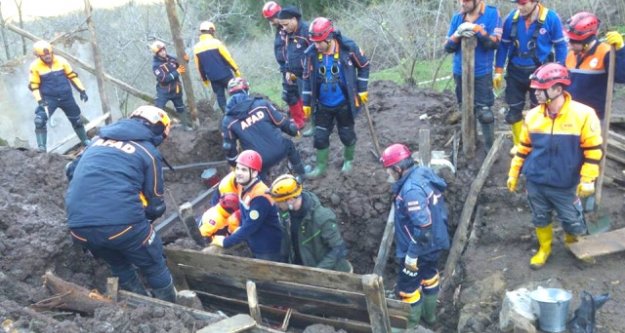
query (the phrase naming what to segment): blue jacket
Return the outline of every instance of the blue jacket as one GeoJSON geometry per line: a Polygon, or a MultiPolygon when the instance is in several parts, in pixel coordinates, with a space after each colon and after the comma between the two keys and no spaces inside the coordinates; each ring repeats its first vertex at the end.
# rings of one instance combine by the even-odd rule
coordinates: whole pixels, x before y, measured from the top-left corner
{"type": "MultiPolygon", "coordinates": [[[[475,76],[480,77],[492,73],[492,69],[494,60],[494,54],[499,44],[502,32],[502,22],[498,10],[493,6],[488,6],[481,2],[480,15],[473,23],[482,27],[482,30],[476,34],[478,40],[478,44],[475,50],[475,76]]],[[[465,14],[458,13],[452,18],[445,46],[445,50],[450,53],[454,53],[453,64],[453,73],[456,75],[462,75],[462,63],[461,40],[456,40],[453,36],[454,33],[461,24],[465,22],[465,14]]]]}
{"type": "Polygon", "coordinates": [[[304,64],[305,52],[311,43],[308,38],[309,32],[309,27],[308,23],[302,20],[298,19],[298,30],[292,33],[286,33],[284,42],[285,56],[285,66],[284,68],[286,72],[290,72],[301,78],[304,68],[304,64]]]}
{"type": "MultiPolygon", "coordinates": [[[[528,47],[528,44],[532,44],[533,36],[537,26],[539,25],[539,20],[533,21],[527,29],[524,17],[518,16],[517,22],[513,22],[516,14],[517,10],[513,10],[507,17],[504,23],[502,39],[497,52],[496,59],[496,67],[503,68],[507,60],[514,65],[521,67],[536,67],[537,65],[532,57],[532,53],[528,47]],[[517,35],[514,41],[511,37],[511,33],[513,29],[513,24],[516,24],[517,35]]],[[[535,56],[540,64],[548,62],[548,58],[553,49],[555,49],[555,61],[561,64],[565,63],[567,51],[567,42],[565,37],[560,19],[555,12],[546,8],[542,4],[538,4],[539,8],[539,17],[546,16],[536,39],[536,43],[535,56]]]]}
{"type": "Polygon", "coordinates": [[[239,229],[230,236],[226,237],[223,242],[224,248],[229,248],[245,240],[254,255],[263,254],[271,254],[280,253],[282,244],[283,231],[279,220],[277,208],[272,200],[266,193],[268,189],[266,185],[258,179],[255,182],[246,188],[239,187],[240,208],[241,216],[241,225],[239,229]]]}
{"type": "Polygon", "coordinates": [[[289,139],[283,136],[282,132],[295,136],[298,131],[294,123],[282,115],[273,105],[262,98],[250,96],[246,93],[241,92],[233,95],[228,101],[225,116],[222,122],[223,148],[227,158],[231,165],[235,164],[237,154],[237,139],[240,143],[242,150],[254,150],[261,155],[263,162],[263,169],[266,170],[279,162],[287,156],[289,139]]]}
{"type": "Polygon", "coordinates": [[[164,191],[161,156],[156,147],[163,141],[162,135],[155,135],[147,125],[136,119],[124,119],[100,129],[100,136],[95,138],[73,166],[73,172],[65,198],[68,224],[70,228],[134,224],[156,219],[164,213],[165,207],[163,195],[164,191]],[[142,193],[148,202],[145,208],[140,197],[142,193]]]}
{"type": "Polygon", "coordinates": [[[180,82],[180,75],[177,69],[179,65],[176,58],[171,56],[167,55],[166,59],[162,58],[157,55],[153,57],[152,69],[157,81],[156,88],[158,94],[175,94],[177,95],[182,93],[180,82]]]}
{"type": "Polygon", "coordinates": [[[286,52],[285,47],[286,33],[281,26],[277,26],[274,41],[274,52],[275,58],[279,66],[281,74],[286,72],[286,52]]]}
{"type": "MultiPolygon", "coordinates": [[[[369,62],[362,51],[355,42],[348,38],[341,35],[336,31],[335,38],[339,45],[339,54],[340,70],[343,74],[344,82],[342,87],[346,95],[351,112],[355,117],[360,111],[360,102],[358,93],[367,91],[368,87],[369,69],[369,62]]],[[[306,51],[304,82],[302,94],[304,106],[311,106],[315,111],[318,105],[319,88],[324,77],[318,75],[320,63],[319,55],[313,43],[306,51]]]]}
{"type": "Polygon", "coordinates": [[[395,241],[397,258],[403,258],[407,255],[413,258],[437,251],[449,248],[449,238],[447,228],[447,208],[442,193],[447,186],[444,180],[436,175],[431,169],[416,166],[409,170],[394,184],[392,189],[395,196],[395,241]]]}

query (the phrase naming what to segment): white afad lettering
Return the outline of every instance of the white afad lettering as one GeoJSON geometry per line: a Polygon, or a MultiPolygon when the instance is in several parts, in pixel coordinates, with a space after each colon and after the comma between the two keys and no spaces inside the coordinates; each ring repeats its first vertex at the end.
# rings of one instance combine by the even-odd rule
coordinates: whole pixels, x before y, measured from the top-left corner
{"type": "Polygon", "coordinates": [[[244,130],[255,123],[263,119],[264,119],[265,115],[263,111],[258,111],[256,112],[245,119],[241,121],[241,126],[242,130],[244,130]]]}
{"type": "Polygon", "coordinates": [[[92,145],[95,146],[105,146],[115,148],[120,150],[128,154],[132,154],[135,153],[136,149],[134,145],[121,141],[113,140],[109,139],[107,140],[103,139],[99,139],[92,145]]]}

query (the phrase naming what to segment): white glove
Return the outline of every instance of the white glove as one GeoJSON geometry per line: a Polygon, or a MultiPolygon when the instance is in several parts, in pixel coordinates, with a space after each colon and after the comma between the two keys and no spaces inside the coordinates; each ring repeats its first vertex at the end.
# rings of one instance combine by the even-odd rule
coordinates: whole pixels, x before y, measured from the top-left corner
{"type": "Polygon", "coordinates": [[[457,29],[454,33],[454,37],[458,38],[465,37],[469,38],[474,36],[476,34],[475,33],[474,29],[476,25],[473,23],[469,22],[465,22],[459,25],[457,29]]]}

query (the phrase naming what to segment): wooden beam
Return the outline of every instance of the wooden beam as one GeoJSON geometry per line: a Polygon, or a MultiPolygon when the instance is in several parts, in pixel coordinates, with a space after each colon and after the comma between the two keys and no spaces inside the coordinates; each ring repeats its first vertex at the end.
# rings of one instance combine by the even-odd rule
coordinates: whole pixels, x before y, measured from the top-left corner
{"type": "Polygon", "coordinates": [[[376,274],[380,276],[384,276],[384,272],[392,245],[394,237],[394,215],[395,213],[394,204],[392,203],[380,245],[373,270],[373,274],[376,274]]]}
{"type": "MultiPolygon", "coordinates": [[[[180,215],[177,211],[164,219],[157,224],[155,224],[155,231],[161,235],[165,232],[171,228],[176,221],[180,220],[180,215]]],[[[209,201],[212,194],[217,188],[213,187],[203,192],[191,201],[191,205],[192,205],[195,211],[202,210],[203,206],[209,201]]]]}
{"type": "Polygon", "coordinates": [[[615,230],[603,233],[588,236],[580,237],[577,242],[570,245],[569,248],[576,257],[580,259],[587,259],[600,256],[625,251],[625,228],[615,230]]]}
{"type": "Polygon", "coordinates": [[[218,322],[205,327],[197,331],[197,333],[232,333],[247,332],[250,328],[256,327],[256,323],[253,318],[248,315],[242,314],[238,314],[236,315],[222,320],[218,322]]]}
{"type": "Polygon", "coordinates": [[[383,285],[381,277],[374,274],[362,275],[362,282],[365,295],[367,302],[367,307],[370,318],[370,324],[374,333],[391,333],[391,326],[388,311],[386,304],[383,285]]]}
{"type": "Polygon", "coordinates": [[[476,135],[474,107],[474,85],[475,63],[475,49],[477,45],[477,37],[470,38],[462,38],[461,44],[462,56],[462,102],[461,106],[462,118],[462,139],[463,151],[467,159],[471,159],[475,156],[476,142],[476,135]]]}
{"type": "Polygon", "coordinates": [[[443,293],[450,287],[457,263],[465,247],[471,227],[471,219],[480,192],[490,172],[491,167],[499,155],[499,151],[503,144],[504,135],[498,135],[494,142],[469,190],[460,218],[459,223],[454,235],[452,245],[447,260],[444,271],[444,276],[441,287],[443,293]]]}
{"type": "MultiPolygon", "coordinates": [[[[607,81],[607,89],[606,93],[604,121],[601,122],[602,138],[603,139],[602,146],[602,151],[606,152],[607,150],[609,134],[610,122],[612,112],[612,108],[614,81],[616,63],[615,58],[615,52],[614,46],[611,45],[608,56],[609,62],[607,81]]],[[[596,187],[594,195],[595,197],[595,206],[601,207],[603,182],[607,157],[603,157],[600,162],[599,176],[597,178],[595,182],[596,187]]]]}
{"type": "MultiPolygon", "coordinates": [[[[77,137],[75,133],[73,133],[66,137],[59,142],[53,147],[49,151],[50,153],[54,152],[58,150],[68,143],[73,140],[73,142],[71,146],[59,151],[59,153],[64,154],[70,149],[80,143],[80,141],[77,137]]],[[[110,112],[104,114],[89,122],[85,127],[85,131],[87,132],[96,127],[100,126],[103,122],[107,122],[108,119],[111,119],[111,115],[110,112]]]]}
{"type": "Polygon", "coordinates": [[[225,316],[220,314],[212,313],[200,310],[190,308],[164,301],[154,298],[137,294],[123,290],[119,290],[118,300],[125,302],[132,307],[135,308],[141,305],[147,305],[165,307],[177,311],[186,313],[197,320],[216,321],[225,318],[225,316]]]}
{"type": "Polygon", "coordinates": [[[208,254],[192,250],[178,250],[166,248],[165,253],[172,264],[179,264],[180,268],[185,270],[189,269],[207,273],[228,276],[232,279],[245,282],[249,279],[256,281],[276,281],[297,283],[343,290],[362,291],[362,285],[359,275],[316,268],[279,263],[263,260],[247,258],[218,254],[208,254]]]}
{"type": "Polygon", "coordinates": [[[106,293],[106,297],[107,295],[113,302],[117,302],[118,300],[119,283],[119,279],[116,277],[108,277],[110,278],[107,278],[106,293]]]}
{"type": "Polygon", "coordinates": [[[251,317],[257,322],[255,323],[262,324],[262,319],[258,301],[258,296],[256,290],[256,285],[252,280],[248,280],[246,284],[247,296],[248,304],[251,317]]]}
{"type": "Polygon", "coordinates": [[[185,228],[190,237],[194,240],[196,244],[202,247],[206,247],[206,241],[202,236],[200,232],[195,218],[193,206],[190,202],[186,202],[179,207],[179,214],[183,222],[185,228]]]}
{"type": "Polygon", "coordinates": [[[430,128],[420,128],[419,131],[419,164],[426,167],[430,167],[431,157],[431,143],[430,128]]]}

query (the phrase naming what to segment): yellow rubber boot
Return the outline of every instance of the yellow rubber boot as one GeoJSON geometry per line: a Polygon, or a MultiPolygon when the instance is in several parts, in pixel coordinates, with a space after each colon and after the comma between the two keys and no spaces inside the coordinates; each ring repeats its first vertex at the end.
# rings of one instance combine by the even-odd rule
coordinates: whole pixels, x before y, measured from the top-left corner
{"type": "Polygon", "coordinates": [[[539,249],[535,255],[531,258],[530,263],[530,267],[533,269],[538,269],[544,266],[551,253],[551,248],[553,237],[553,228],[552,223],[544,227],[539,227],[535,228],[537,237],[539,244],[539,249]]]}
{"type": "Polygon", "coordinates": [[[513,146],[511,150],[510,151],[510,155],[516,155],[517,147],[517,146],[520,142],[520,135],[523,123],[523,121],[519,121],[511,125],[512,138],[513,142],[513,146]]]}
{"type": "Polygon", "coordinates": [[[566,233],[565,232],[564,243],[567,248],[574,243],[576,243],[578,240],[577,236],[572,234],[566,233]]]}

